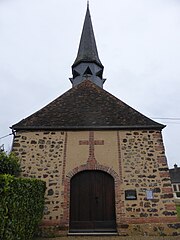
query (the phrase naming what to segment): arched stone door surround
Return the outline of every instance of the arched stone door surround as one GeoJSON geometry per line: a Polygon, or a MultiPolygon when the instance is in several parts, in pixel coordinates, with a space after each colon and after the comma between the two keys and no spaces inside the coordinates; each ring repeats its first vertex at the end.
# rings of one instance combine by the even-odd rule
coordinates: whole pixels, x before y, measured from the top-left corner
{"type": "Polygon", "coordinates": [[[99,164],[93,165],[89,164],[85,164],[84,165],[80,165],[80,166],[75,168],[67,174],[64,180],[64,190],[62,194],[63,199],[64,197],[64,202],[62,206],[63,210],[63,214],[61,218],[61,225],[63,225],[65,227],[69,228],[70,214],[70,181],[73,176],[78,173],[82,171],[91,170],[98,170],[103,171],[109,174],[113,177],[114,181],[115,193],[115,202],[116,220],[116,224],[118,228],[119,222],[123,222],[123,214],[122,210],[123,202],[122,204],[120,197],[121,199],[122,190],[120,189],[120,185],[121,181],[117,173],[110,167],[104,166],[99,164]]]}

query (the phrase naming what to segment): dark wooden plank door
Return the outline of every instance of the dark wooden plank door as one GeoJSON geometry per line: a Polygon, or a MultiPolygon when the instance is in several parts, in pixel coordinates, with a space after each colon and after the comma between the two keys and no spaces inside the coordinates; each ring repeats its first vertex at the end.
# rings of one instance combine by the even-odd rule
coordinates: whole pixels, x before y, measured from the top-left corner
{"type": "Polygon", "coordinates": [[[70,232],[112,232],[116,231],[115,210],[115,202],[114,183],[114,179],[108,174],[104,172],[100,171],[84,171],[77,174],[71,179],[70,194],[70,232]]]}

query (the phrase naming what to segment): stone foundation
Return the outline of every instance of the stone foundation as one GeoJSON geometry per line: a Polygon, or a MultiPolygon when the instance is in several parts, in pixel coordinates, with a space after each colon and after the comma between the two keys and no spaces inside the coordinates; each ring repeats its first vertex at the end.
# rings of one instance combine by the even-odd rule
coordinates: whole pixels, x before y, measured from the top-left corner
{"type": "Polygon", "coordinates": [[[176,236],[180,235],[180,222],[175,222],[177,223],[154,223],[136,224],[125,224],[121,225],[118,229],[119,235],[128,236],[176,236]]]}
{"type": "MultiPolygon", "coordinates": [[[[180,236],[180,222],[175,222],[177,223],[155,223],[135,224],[122,224],[117,228],[117,232],[119,236],[180,236]]],[[[62,227],[57,225],[53,226],[47,226],[43,225],[39,227],[38,233],[37,235],[44,237],[52,237],[63,236],[67,236],[70,230],[66,227],[62,227]]]]}

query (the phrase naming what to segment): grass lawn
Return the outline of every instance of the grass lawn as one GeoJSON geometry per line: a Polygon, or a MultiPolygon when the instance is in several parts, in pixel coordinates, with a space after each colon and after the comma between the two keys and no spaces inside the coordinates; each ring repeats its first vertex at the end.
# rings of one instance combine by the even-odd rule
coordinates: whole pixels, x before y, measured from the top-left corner
{"type": "Polygon", "coordinates": [[[178,206],[176,206],[178,218],[180,219],[180,205],[178,206]]]}

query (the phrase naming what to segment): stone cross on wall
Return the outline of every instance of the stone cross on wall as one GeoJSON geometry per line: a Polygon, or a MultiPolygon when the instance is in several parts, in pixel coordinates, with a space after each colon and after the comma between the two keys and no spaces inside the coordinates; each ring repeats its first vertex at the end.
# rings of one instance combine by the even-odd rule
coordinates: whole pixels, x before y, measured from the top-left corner
{"type": "Polygon", "coordinates": [[[104,140],[94,140],[94,131],[90,131],[89,134],[89,140],[81,140],[79,141],[79,145],[89,145],[89,156],[87,162],[94,163],[96,163],[97,162],[95,158],[94,151],[94,146],[97,145],[104,145],[104,140]]]}

